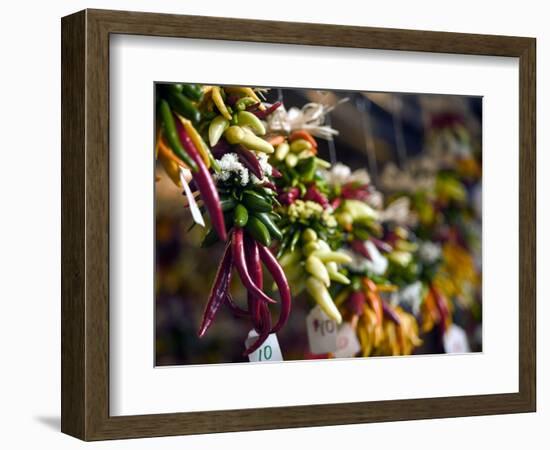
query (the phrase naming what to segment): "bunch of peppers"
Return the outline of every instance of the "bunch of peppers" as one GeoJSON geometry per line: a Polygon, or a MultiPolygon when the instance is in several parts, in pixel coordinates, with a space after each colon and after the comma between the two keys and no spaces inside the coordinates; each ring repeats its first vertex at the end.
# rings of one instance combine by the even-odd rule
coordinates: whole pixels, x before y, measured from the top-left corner
{"type": "Polygon", "coordinates": [[[279,216],[274,212],[278,203],[272,178],[280,175],[267,161],[267,155],[274,152],[273,146],[261,137],[266,133],[262,120],[277,108],[277,104],[266,107],[253,88],[168,84],[158,86],[158,128],[156,153],[167,173],[177,186],[184,186],[188,204],[194,214],[201,204],[202,212],[207,212],[210,224],[201,245],[205,247],[219,241],[224,242],[225,248],[203,315],[198,334],[202,337],[211,325],[220,307],[225,304],[236,316],[249,320],[259,336],[253,344],[245,350],[245,356],[260,347],[270,334],[282,328],[288,319],[291,307],[290,288],[283,270],[269,247],[283,235],[275,223],[279,216]],[[273,325],[269,305],[277,302],[263,291],[263,265],[269,271],[277,287],[281,303],[279,319],[273,325]],[[247,292],[246,306],[240,306],[231,295],[230,284],[234,268],[247,292]]]}
{"type": "Polygon", "coordinates": [[[419,275],[414,255],[417,247],[410,239],[410,235],[405,228],[396,226],[385,219],[380,203],[380,195],[372,185],[367,173],[363,170],[353,173],[346,167],[340,164],[324,175],[329,185],[329,199],[335,210],[334,214],[342,233],[342,245],[351,261],[345,265],[345,271],[350,283],[335,292],[335,302],[344,317],[356,331],[361,347],[361,356],[380,355],[402,355],[409,354],[422,343],[419,334],[418,324],[415,316],[399,306],[390,302],[390,295],[396,292],[409,282],[417,280],[419,275]]]}
{"type": "Polygon", "coordinates": [[[338,323],[342,323],[342,316],[334,303],[330,289],[333,283],[348,285],[350,281],[341,271],[341,265],[350,261],[349,256],[340,251],[340,237],[333,211],[326,195],[327,187],[320,172],[331,165],[317,156],[317,142],[311,134],[304,130],[295,130],[287,136],[283,135],[273,135],[270,140],[276,148],[270,160],[281,174],[276,183],[280,205],[277,210],[282,217],[280,221],[282,236],[278,250],[280,262],[291,283],[293,295],[299,295],[304,289],[327,315],[338,323]]]}
{"type": "Polygon", "coordinates": [[[431,167],[433,182],[429,190],[419,181],[416,188],[413,182],[408,190],[391,190],[392,182],[387,182],[385,188],[393,199],[409,199],[414,220],[414,231],[420,240],[429,240],[438,251],[437,259],[428,265],[424,260],[424,269],[421,274],[424,285],[421,309],[421,326],[424,333],[430,332],[437,325],[441,337],[452,323],[453,312],[458,308],[475,320],[479,319],[481,276],[474,257],[480,248],[479,211],[475,211],[475,193],[481,177],[480,153],[476,151],[463,117],[448,113],[433,116],[427,135],[426,143],[429,165],[420,158],[412,161],[400,173],[412,180],[426,177],[426,170],[421,174],[416,174],[415,167],[431,167]]]}
{"type": "Polygon", "coordinates": [[[441,265],[441,257],[426,263],[420,256],[422,240],[406,226],[391,218],[380,204],[381,195],[372,185],[365,171],[352,173],[344,167],[344,176],[334,177],[334,171],[343,167],[333,167],[317,155],[317,140],[305,130],[295,130],[287,134],[270,133],[264,120],[280,106],[279,102],[268,104],[261,100],[261,91],[249,87],[205,86],[182,84],[158,85],[158,127],[156,154],[170,179],[179,187],[183,187],[192,216],[207,214],[209,223],[201,244],[203,248],[221,242],[225,249],[214,280],[199,329],[199,336],[203,336],[212,324],[219,309],[223,304],[237,317],[249,321],[260,337],[244,352],[248,354],[259,348],[269,335],[281,329],[287,321],[291,310],[291,297],[306,291],[329,317],[339,323],[346,319],[356,331],[364,356],[409,354],[420,345],[418,307],[422,312],[422,327],[425,332],[438,323],[443,334],[451,319],[452,305],[434,280],[441,265]],[[263,266],[270,272],[281,303],[278,319],[273,323],[270,305],[277,302],[265,292],[263,266]],[[405,305],[395,300],[396,296],[417,283],[421,286],[422,305],[405,305]],[[229,288],[235,270],[247,292],[246,304],[242,306],[232,295],[229,288]]]}

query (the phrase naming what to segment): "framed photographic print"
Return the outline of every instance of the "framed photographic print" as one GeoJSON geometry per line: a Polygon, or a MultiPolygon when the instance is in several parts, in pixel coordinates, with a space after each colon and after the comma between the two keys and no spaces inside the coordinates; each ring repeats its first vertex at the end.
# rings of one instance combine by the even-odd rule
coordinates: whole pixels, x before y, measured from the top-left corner
{"type": "Polygon", "coordinates": [[[62,19],[62,431],[85,440],[93,440],[329,425],[535,411],[536,402],[535,279],[535,38],[526,38],[96,10],[84,10],[62,19]]]}

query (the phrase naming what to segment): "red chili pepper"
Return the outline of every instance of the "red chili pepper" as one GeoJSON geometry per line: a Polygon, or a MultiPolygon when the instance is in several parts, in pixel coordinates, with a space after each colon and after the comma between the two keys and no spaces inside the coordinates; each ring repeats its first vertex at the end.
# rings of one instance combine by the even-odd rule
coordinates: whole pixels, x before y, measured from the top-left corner
{"type": "Polygon", "coordinates": [[[355,291],[350,294],[346,301],[347,305],[354,315],[361,316],[364,312],[364,308],[366,301],[366,297],[363,291],[355,291]]]}
{"type": "Polygon", "coordinates": [[[351,243],[351,247],[354,251],[367,259],[372,260],[370,253],[367,248],[365,244],[362,240],[353,240],[351,243]]]}
{"type": "Polygon", "coordinates": [[[340,197],[336,197],[338,198],[334,198],[331,203],[332,208],[335,210],[339,207],[342,201],[342,198],[340,197]]]}
{"type": "Polygon", "coordinates": [[[308,132],[304,130],[299,130],[292,132],[292,133],[289,137],[289,141],[292,142],[295,140],[300,139],[306,140],[308,142],[316,149],[318,145],[316,141],[312,135],[308,132]]]}
{"type": "Polygon", "coordinates": [[[300,190],[296,187],[292,187],[287,191],[280,194],[279,193],[278,199],[281,204],[285,205],[289,205],[295,202],[298,198],[300,194],[300,190]]]}
{"type": "Polygon", "coordinates": [[[198,187],[205,205],[209,213],[212,224],[217,233],[220,240],[227,241],[227,235],[223,213],[221,207],[219,196],[214,182],[209,172],[193,142],[188,135],[180,121],[176,119],[177,130],[183,145],[187,151],[189,155],[197,165],[199,170],[194,175],[194,179],[198,187]]]}
{"type": "MultiPolygon", "coordinates": [[[[246,234],[244,236],[244,244],[245,258],[251,279],[260,289],[263,289],[263,275],[257,242],[246,234]]],[[[254,327],[259,334],[262,329],[261,302],[250,292],[247,293],[248,308],[251,314],[254,327]]]]}
{"type": "Polygon", "coordinates": [[[257,178],[261,180],[264,176],[263,171],[260,165],[259,161],[253,152],[249,150],[245,147],[239,144],[239,145],[234,146],[234,150],[236,151],[238,158],[248,170],[250,170],[257,178]]]}
{"type": "Polygon", "coordinates": [[[260,110],[252,111],[258,118],[263,119],[264,119],[272,113],[282,105],[282,102],[275,102],[274,104],[262,111],[260,110]]]}
{"type": "Polygon", "coordinates": [[[281,178],[282,176],[282,174],[276,167],[272,166],[272,177],[275,178],[281,178]]]}
{"type": "Polygon", "coordinates": [[[245,110],[249,112],[251,112],[255,114],[257,112],[260,105],[260,102],[259,102],[252,104],[246,107],[245,110]]]}
{"type": "Polygon", "coordinates": [[[262,261],[271,274],[277,286],[281,300],[281,310],[279,318],[277,322],[270,332],[274,333],[281,329],[286,323],[290,314],[292,301],[289,284],[283,269],[278,262],[276,258],[268,248],[258,243],[259,254],[262,261]]]}
{"type": "Polygon", "coordinates": [[[220,139],[216,145],[211,148],[212,155],[216,158],[219,159],[224,155],[232,151],[232,147],[224,138],[220,139]]]}
{"type": "Polygon", "coordinates": [[[447,327],[447,320],[450,313],[446,303],[445,299],[439,290],[434,287],[436,286],[430,285],[430,290],[435,300],[436,305],[438,312],[440,316],[440,328],[443,335],[446,331],[447,327]]]}
{"type": "Polygon", "coordinates": [[[271,325],[271,318],[270,314],[269,309],[266,303],[259,303],[261,308],[261,329],[258,337],[254,343],[244,351],[243,355],[246,356],[252,353],[258,349],[267,339],[269,337],[271,325]]]}
{"type": "Polygon", "coordinates": [[[243,238],[243,228],[234,227],[232,234],[232,243],[233,261],[238,273],[245,288],[259,299],[268,303],[276,303],[276,301],[272,299],[263,292],[253,281],[248,271],[245,258],[243,238]]]}
{"type": "Polygon", "coordinates": [[[231,277],[232,259],[231,245],[227,245],[216,275],[215,280],[212,286],[207,304],[204,311],[202,321],[199,329],[198,336],[202,337],[211,325],[218,310],[225,300],[227,291],[229,287],[229,282],[231,277]]]}
{"type": "Polygon", "coordinates": [[[383,252],[391,252],[393,247],[389,244],[379,239],[370,236],[369,240],[374,244],[377,249],[383,252]]]}
{"type": "Polygon", "coordinates": [[[386,316],[397,325],[401,324],[400,318],[392,307],[384,301],[382,301],[382,305],[384,314],[386,316]]]}
{"type": "Polygon", "coordinates": [[[262,183],[262,187],[265,187],[270,189],[274,191],[275,192],[277,192],[277,188],[275,184],[273,182],[269,181],[266,181],[262,183]]]}
{"type": "Polygon", "coordinates": [[[239,317],[250,317],[250,312],[240,307],[235,301],[232,296],[230,292],[226,292],[225,298],[225,302],[230,311],[236,316],[239,317]]]}
{"type": "Polygon", "coordinates": [[[312,186],[309,186],[304,197],[305,200],[309,200],[321,204],[325,209],[328,205],[329,207],[329,202],[326,196],[319,191],[314,185],[310,185],[312,186]]]}

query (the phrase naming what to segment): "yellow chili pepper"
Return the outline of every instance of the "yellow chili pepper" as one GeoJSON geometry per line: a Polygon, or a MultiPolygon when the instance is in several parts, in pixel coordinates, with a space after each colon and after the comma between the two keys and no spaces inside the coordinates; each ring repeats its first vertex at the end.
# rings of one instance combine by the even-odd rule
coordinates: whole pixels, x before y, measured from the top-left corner
{"type": "Polygon", "coordinates": [[[232,117],[223,100],[221,95],[220,88],[217,86],[213,86],[212,89],[212,99],[219,111],[227,120],[231,120],[233,118],[232,117]]]}
{"type": "Polygon", "coordinates": [[[210,168],[212,159],[210,151],[200,135],[189,120],[179,115],[176,115],[184,127],[191,140],[197,149],[207,168],[210,168]]]}
{"type": "Polygon", "coordinates": [[[342,317],[324,284],[315,277],[311,276],[306,280],[306,288],[309,293],[328,317],[334,320],[339,324],[342,322],[342,317]]]}
{"type": "Polygon", "coordinates": [[[330,286],[330,277],[327,269],[321,260],[315,256],[311,255],[306,259],[305,268],[307,272],[308,272],[316,278],[323,282],[326,287],[330,286]]]}
{"type": "Polygon", "coordinates": [[[265,110],[265,106],[263,104],[261,100],[256,93],[252,88],[248,87],[232,86],[234,87],[224,87],[225,91],[229,93],[233,93],[245,97],[252,97],[255,101],[259,103],[259,110],[265,110]]]}

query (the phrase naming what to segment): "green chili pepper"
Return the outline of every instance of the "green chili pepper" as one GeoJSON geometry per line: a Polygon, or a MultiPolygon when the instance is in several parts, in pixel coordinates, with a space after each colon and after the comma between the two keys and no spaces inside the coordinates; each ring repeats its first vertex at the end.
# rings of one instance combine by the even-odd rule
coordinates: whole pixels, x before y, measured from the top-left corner
{"type": "Polygon", "coordinates": [[[181,87],[181,93],[191,99],[197,101],[201,101],[203,97],[203,93],[202,88],[200,85],[192,84],[182,84],[181,87]]]}
{"type": "Polygon", "coordinates": [[[218,242],[219,240],[218,236],[216,232],[213,228],[210,228],[204,236],[202,242],[201,240],[200,246],[203,248],[209,247],[214,244],[218,242]]]}
{"type": "Polygon", "coordinates": [[[234,222],[235,226],[242,228],[243,227],[247,224],[249,217],[248,211],[245,206],[239,203],[235,208],[234,213],[234,222]]]}
{"type": "Polygon", "coordinates": [[[292,153],[288,153],[285,159],[285,162],[288,168],[294,168],[298,162],[298,158],[296,154],[292,153]]]}
{"type": "Polygon", "coordinates": [[[265,127],[260,119],[256,116],[250,112],[246,111],[241,111],[237,113],[237,118],[239,125],[247,126],[257,135],[265,135],[266,131],[265,127]]]}
{"type": "Polygon", "coordinates": [[[272,209],[272,203],[267,199],[263,196],[253,191],[245,191],[242,196],[242,201],[245,206],[249,209],[256,212],[270,212],[272,209]]]}
{"type": "Polygon", "coordinates": [[[215,146],[218,142],[224,132],[229,126],[229,122],[226,118],[221,115],[217,115],[211,122],[208,131],[210,146],[215,146]]]}
{"type": "Polygon", "coordinates": [[[299,240],[301,235],[301,231],[299,230],[297,230],[292,237],[291,241],[290,242],[290,251],[293,252],[299,240]]]}
{"type": "Polygon", "coordinates": [[[298,171],[301,173],[303,181],[308,182],[312,181],[314,177],[316,169],[316,162],[314,156],[309,158],[305,159],[299,164],[298,171]]]}
{"type": "Polygon", "coordinates": [[[294,141],[290,144],[290,151],[296,153],[300,152],[304,150],[309,150],[313,149],[311,143],[303,139],[299,139],[294,141]]]}
{"type": "Polygon", "coordinates": [[[201,115],[199,111],[192,102],[191,100],[177,90],[173,85],[168,87],[168,99],[170,104],[175,111],[184,117],[190,120],[194,123],[199,123],[201,119],[201,115]]]}
{"type": "Polygon", "coordinates": [[[227,211],[231,210],[237,206],[237,202],[234,198],[230,197],[228,198],[224,198],[220,199],[221,208],[223,212],[227,212],[227,211]]]}
{"type": "Polygon", "coordinates": [[[266,227],[270,233],[273,238],[277,240],[282,240],[283,236],[280,230],[271,218],[268,213],[254,213],[254,216],[258,218],[266,227]]]}
{"type": "Polygon", "coordinates": [[[243,111],[249,106],[253,105],[257,103],[257,101],[251,97],[241,97],[235,104],[235,109],[239,111],[243,111]]]}
{"type": "Polygon", "coordinates": [[[265,225],[255,216],[251,215],[248,220],[246,225],[246,229],[252,237],[265,246],[268,247],[271,245],[271,237],[269,231],[265,225]]]}
{"type": "Polygon", "coordinates": [[[304,241],[308,242],[317,241],[318,237],[317,234],[314,229],[310,228],[307,228],[303,233],[303,237],[304,241]]]}
{"type": "Polygon", "coordinates": [[[177,132],[174,117],[167,101],[162,98],[159,103],[159,111],[164,128],[164,133],[171,148],[178,157],[194,171],[196,172],[198,169],[196,164],[186,152],[181,142],[177,132]]]}
{"type": "Polygon", "coordinates": [[[275,151],[275,158],[280,161],[284,160],[288,154],[290,148],[289,144],[285,141],[278,145],[275,151]]]}

